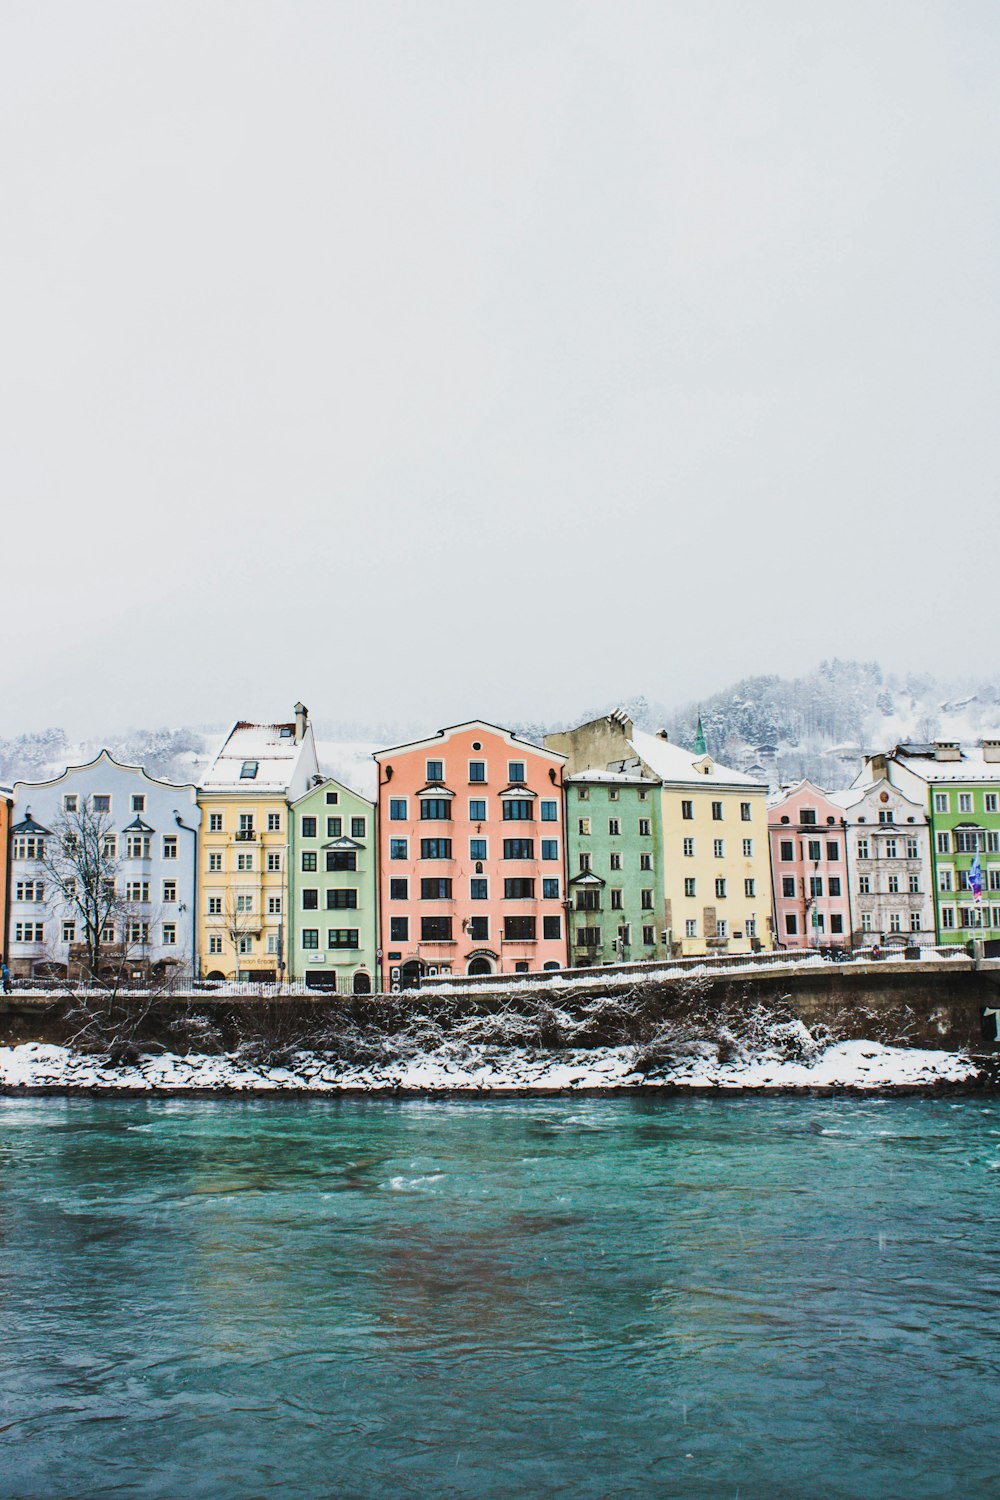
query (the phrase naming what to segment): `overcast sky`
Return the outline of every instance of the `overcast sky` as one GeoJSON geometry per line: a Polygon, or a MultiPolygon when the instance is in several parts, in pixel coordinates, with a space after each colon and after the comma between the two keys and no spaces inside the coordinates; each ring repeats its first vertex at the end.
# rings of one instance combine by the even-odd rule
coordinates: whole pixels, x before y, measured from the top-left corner
{"type": "Polygon", "coordinates": [[[0,6],[0,410],[6,594],[0,732],[283,715],[299,696],[322,718],[426,714],[429,729],[468,716],[551,719],[634,693],[678,703],[753,671],[797,672],[830,655],[879,657],[888,668],[997,673],[991,642],[997,570],[999,7],[993,1],[768,3],[410,0],[400,3],[5,1],[0,6]]]}

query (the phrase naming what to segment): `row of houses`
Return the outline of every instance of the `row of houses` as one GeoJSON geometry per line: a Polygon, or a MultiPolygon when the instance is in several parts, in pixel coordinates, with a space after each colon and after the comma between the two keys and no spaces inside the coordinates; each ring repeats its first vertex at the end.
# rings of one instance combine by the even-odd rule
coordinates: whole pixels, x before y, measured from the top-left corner
{"type": "Polygon", "coordinates": [[[785,946],[962,942],[976,929],[1000,929],[1000,741],[901,746],[870,758],[851,789],[827,792],[808,782],[777,790],[714,761],[699,730],[693,750],[637,728],[621,710],[533,744],[480,720],[375,753],[377,792],[374,801],[320,772],[309,713],[301,703],[285,724],[234,723],[197,786],[165,781],[103,753],[49,781],[18,781],[0,794],[3,910],[7,960],[15,976],[60,976],[104,970],[181,972],[205,979],[295,980],[355,992],[409,985],[428,975],[508,973],[785,946]],[[978,853],[986,892],[977,902],[967,877],[978,853]]]}

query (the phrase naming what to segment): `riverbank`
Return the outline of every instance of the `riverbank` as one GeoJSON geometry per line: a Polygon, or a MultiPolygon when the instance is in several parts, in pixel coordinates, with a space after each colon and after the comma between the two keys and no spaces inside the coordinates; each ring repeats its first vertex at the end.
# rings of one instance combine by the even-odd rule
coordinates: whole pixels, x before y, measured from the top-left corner
{"type": "Polygon", "coordinates": [[[874,1041],[849,1040],[797,1051],[805,1055],[789,1056],[789,1037],[782,1047],[727,1057],[712,1043],[694,1043],[665,1061],[638,1069],[634,1047],[545,1050],[487,1047],[444,1048],[382,1063],[353,1064],[315,1052],[297,1052],[280,1065],[248,1062],[238,1056],[160,1053],[112,1067],[105,1058],[84,1055],[62,1046],[32,1042],[0,1049],[0,1089],[4,1093],[102,1093],[123,1095],[270,1094],[417,1096],[448,1094],[491,1095],[682,1092],[855,1093],[863,1094],[991,1088],[981,1060],[966,1053],[887,1046],[874,1041]]]}

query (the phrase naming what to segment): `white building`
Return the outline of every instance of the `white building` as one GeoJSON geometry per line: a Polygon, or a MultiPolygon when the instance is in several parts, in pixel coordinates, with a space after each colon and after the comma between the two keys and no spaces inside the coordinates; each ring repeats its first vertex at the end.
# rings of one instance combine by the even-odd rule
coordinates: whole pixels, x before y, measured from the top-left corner
{"type": "Polygon", "coordinates": [[[82,912],[56,888],[45,862],[52,838],[59,837],[86,808],[101,819],[103,858],[114,881],[115,906],[102,939],[109,965],[127,964],[130,972],[169,968],[181,972],[194,972],[197,955],[197,854],[200,817],[195,787],[151,778],[141,767],[119,764],[105,749],[91,763],[68,767],[59,777],[43,782],[15,781],[11,822],[10,902],[7,953],[12,973],[23,976],[45,975],[62,977],[78,972],[85,954],[82,912]]]}
{"type": "Polygon", "coordinates": [[[829,800],[843,809],[852,927],[855,942],[863,946],[906,944],[931,946],[935,943],[934,910],[929,823],[923,806],[907,797],[884,776],[872,782],[829,794],[829,800]]]}

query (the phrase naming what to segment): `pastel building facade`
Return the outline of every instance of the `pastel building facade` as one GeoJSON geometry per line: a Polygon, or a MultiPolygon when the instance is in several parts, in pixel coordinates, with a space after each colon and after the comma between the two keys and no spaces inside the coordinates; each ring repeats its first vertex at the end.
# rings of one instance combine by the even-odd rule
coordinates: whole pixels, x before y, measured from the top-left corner
{"type": "Polygon", "coordinates": [[[0,784],[0,936],[3,947],[3,959],[7,957],[6,945],[9,921],[10,871],[11,852],[10,833],[13,805],[13,795],[12,788],[0,784]]]}
{"type": "Polygon", "coordinates": [[[661,839],[659,781],[640,772],[592,769],[565,778],[569,949],[569,962],[573,966],[647,960],[664,956],[663,877],[660,865],[661,839]]]}
{"type": "Polygon", "coordinates": [[[671,743],[663,730],[656,735],[636,729],[626,712],[617,710],[599,720],[545,736],[545,745],[566,755],[569,776],[593,768],[639,774],[659,782],[663,919],[670,951],[676,955],[697,955],[713,952],[742,953],[773,946],[766,785],[743,773],[721,766],[706,752],[703,739],[692,751],[671,743]]]}
{"type": "Polygon", "coordinates": [[[288,921],[289,805],[301,798],[320,776],[313,734],[306,708],[300,703],[291,722],[262,724],[239,721],[227,732],[197,791],[202,814],[199,866],[199,949],[202,977],[221,979],[243,978],[270,983],[288,976],[288,921]]]}
{"type": "Polygon", "coordinates": [[[377,942],[376,899],[377,836],[374,804],[336,780],[323,777],[289,807],[288,908],[288,975],[318,988],[369,994],[377,985],[376,955],[377,942]]]}
{"type": "Polygon", "coordinates": [[[853,945],[858,947],[933,946],[935,937],[930,828],[923,804],[907,797],[883,775],[873,782],[830,794],[830,800],[840,808],[845,821],[853,924],[853,945]]]}
{"type": "Polygon", "coordinates": [[[783,947],[794,948],[850,945],[852,928],[846,821],[844,811],[824,791],[805,779],[769,801],[768,814],[776,942],[783,947]]]}
{"type": "Polygon", "coordinates": [[[60,776],[43,782],[17,781],[13,788],[10,839],[10,895],[7,940],[8,964],[18,976],[79,977],[85,960],[83,922],[80,910],[61,896],[44,864],[49,840],[62,836],[85,807],[101,820],[105,877],[114,884],[101,951],[109,966],[130,973],[169,970],[179,974],[196,972],[198,954],[197,893],[197,854],[200,817],[196,787],[151,778],[141,767],[122,765],[104,749],[91,763],[68,767],[60,776]]]}
{"type": "Polygon", "coordinates": [[[1000,938],[1000,737],[984,738],[972,746],[953,740],[898,744],[892,752],[868,757],[862,778],[883,775],[926,812],[929,824],[930,880],[934,903],[937,941],[942,944],[964,944],[973,937],[1000,938]],[[969,884],[969,872],[978,853],[982,875],[981,900],[977,902],[969,884]]]}
{"type": "Polygon", "coordinates": [[[484,722],[474,721],[443,730],[431,738],[378,752],[379,916],[384,988],[406,987],[426,976],[525,972],[566,965],[563,757],[484,722]]]}

